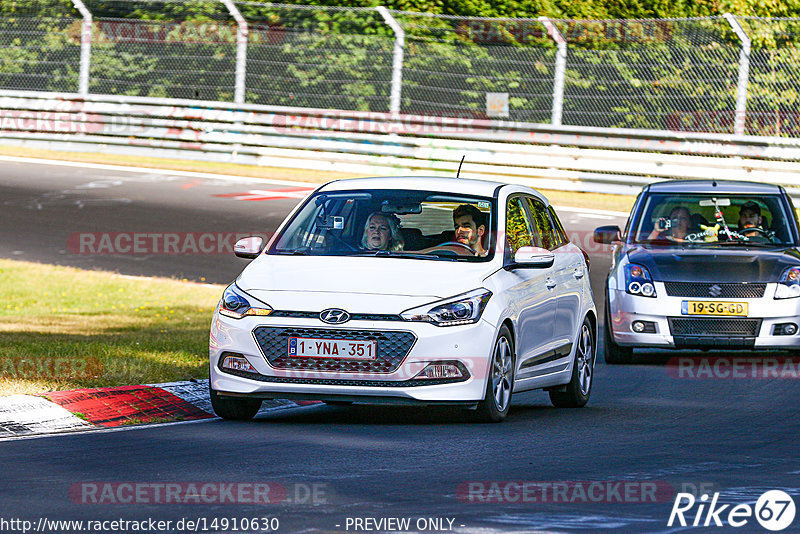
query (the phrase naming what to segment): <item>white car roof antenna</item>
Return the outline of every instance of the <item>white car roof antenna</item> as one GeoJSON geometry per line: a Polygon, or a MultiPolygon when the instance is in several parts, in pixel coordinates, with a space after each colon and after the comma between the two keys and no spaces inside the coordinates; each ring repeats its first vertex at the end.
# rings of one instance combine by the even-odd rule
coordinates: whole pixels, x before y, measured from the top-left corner
{"type": "Polygon", "coordinates": [[[456,178],[459,178],[461,169],[462,166],[466,155],[464,154],[462,157],[461,161],[459,165],[456,178]]]}

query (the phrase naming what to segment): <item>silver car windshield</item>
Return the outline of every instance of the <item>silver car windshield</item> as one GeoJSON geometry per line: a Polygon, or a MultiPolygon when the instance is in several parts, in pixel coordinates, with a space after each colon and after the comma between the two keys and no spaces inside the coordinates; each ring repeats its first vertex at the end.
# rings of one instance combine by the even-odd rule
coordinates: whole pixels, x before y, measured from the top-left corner
{"type": "Polygon", "coordinates": [[[784,246],[796,246],[796,232],[792,230],[795,224],[794,219],[785,209],[785,204],[779,195],[764,195],[758,196],[736,195],[666,194],[654,193],[648,196],[632,232],[633,243],[667,246],[718,247],[753,246],[757,247],[784,246]]]}
{"type": "Polygon", "coordinates": [[[379,256],[426,260],[461,261],[488,261],[492,258],[495,235],[494,199],[431,191],[375,189],[369,190],[322,192],[310,197],[279,235],[268,254],[346,256],[379,256]]]}

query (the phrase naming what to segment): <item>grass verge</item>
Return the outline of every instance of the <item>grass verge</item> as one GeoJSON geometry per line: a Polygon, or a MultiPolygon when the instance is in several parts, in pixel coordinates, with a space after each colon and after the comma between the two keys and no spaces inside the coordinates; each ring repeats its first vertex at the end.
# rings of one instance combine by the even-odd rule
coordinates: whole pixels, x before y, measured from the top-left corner
{"type": "MultiPolygon", "coordinates": [[[[351,174],[337,172],[265,167],[228,163],[221,163],[149,157],[128,156],[109,154],[69,152],[11,146],[0,146],[0,155],[102,164],[135,166],[158,169],[213,173],[269,179],[297,181],[321,184],[331,180],[358,177],[351,174]]],[[[624,195],[585,193],[539,189],[555,205],[578,207],[617,211],[628,213],[636,197],[624,195]]]]}
{"type": "Polygon", "coordinates": [[[140,278],[102,272],[0,259],[0,379],[0,396],[18,393],[33,394],[69,389],[154,383],[207,377],[208,335],[211,316],[223,287],[162,278],[140,278]]]}

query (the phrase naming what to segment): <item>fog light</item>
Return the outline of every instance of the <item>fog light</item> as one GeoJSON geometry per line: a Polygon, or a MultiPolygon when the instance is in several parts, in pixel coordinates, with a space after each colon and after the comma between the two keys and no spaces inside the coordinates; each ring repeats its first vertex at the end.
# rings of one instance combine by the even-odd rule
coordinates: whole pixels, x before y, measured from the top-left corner
{"type": "Polygon", "coordinates": [[[222,361],[221,366],[222,368],[227,369],[257,373],[257,371],[243,355],[225,355],[222,361]]]}
{"type": "Polygon", "coordinates": [[[656,323],[651,321],[644,321],[636,320],[631,325],[631,329],[636,333],[656,333],[656,323]]]}
{"type": "Polygon", "coordinates": [[[416,374],[415,379],[447,379],[462,378],[466,375],[462,371],[459,365],[452,363],[437,363],[435,364],[430,364],[417,375],[416,374]]]}
{"type": "Polygon", "coordinates": [[[795,335],[798,331],[798,326],[793,323],[781,323],[776,325],[775,326],[773,335],[795,335]]]}

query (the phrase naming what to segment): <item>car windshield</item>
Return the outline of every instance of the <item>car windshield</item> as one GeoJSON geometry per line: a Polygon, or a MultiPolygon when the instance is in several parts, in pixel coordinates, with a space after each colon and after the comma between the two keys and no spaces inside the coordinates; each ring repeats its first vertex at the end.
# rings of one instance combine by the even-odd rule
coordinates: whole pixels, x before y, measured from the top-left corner
{"type": "Polygon", "coordinates": [[[719,247],[751,246],[756,247],[795,246],[794,218],[787,211],[780,195],[737,195],[679,194],[652,193],[646,199],[632,232],[633,242],[666,246],[719,247]]]}
{"type": "Polygon", "coordinates": [[[291,255],[363,256],[395,257],[422,260],[461,261],[487,261],[491,259],[495,234],[494,199],[444,192],[428,191],[375,189],[364,190],[320,192],[310,197],[278,236],[268,254],[291,255]]]}

